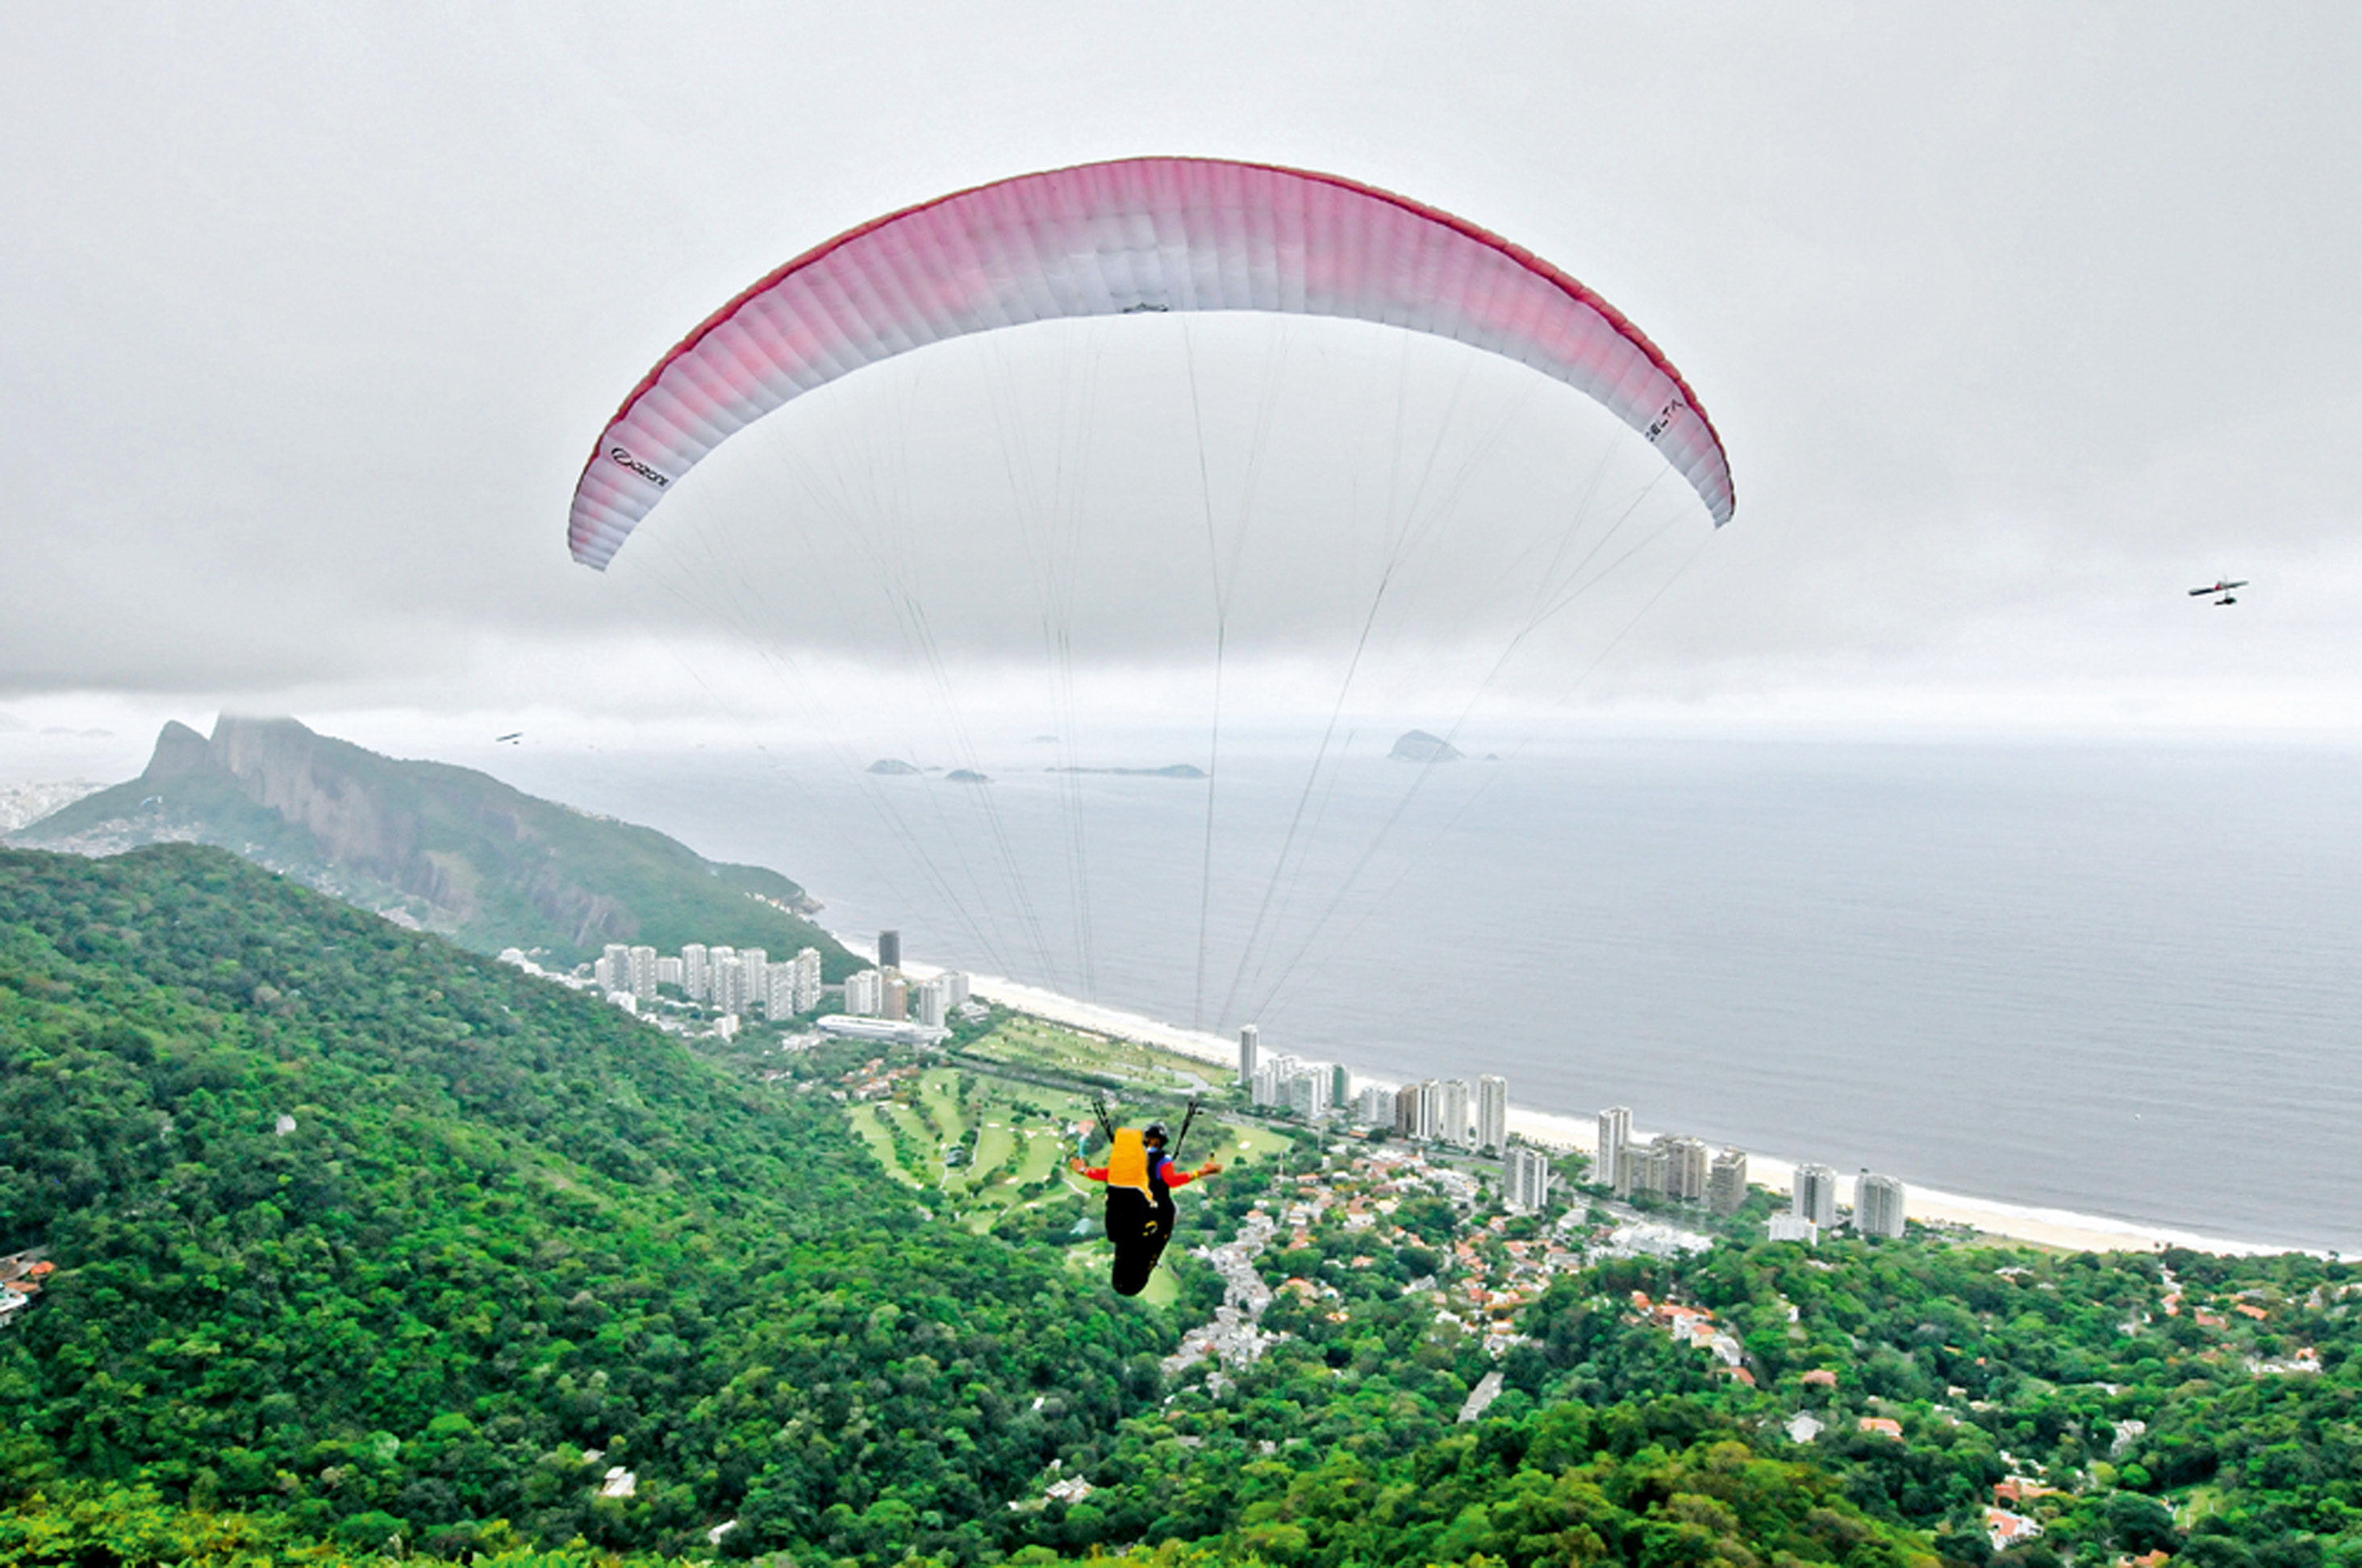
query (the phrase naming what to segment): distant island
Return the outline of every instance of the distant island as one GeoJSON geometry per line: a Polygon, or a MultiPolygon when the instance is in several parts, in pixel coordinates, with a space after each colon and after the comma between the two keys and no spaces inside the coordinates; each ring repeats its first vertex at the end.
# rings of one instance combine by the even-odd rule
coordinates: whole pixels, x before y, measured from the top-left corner
{"type": "Polygon", "coordinates": [[[992,781],[988,776],[975,770],[958,767],[944,775],[946,781],[971,784],[987,784],[992,781]]]}
{"type": "Polygon", "coordinates": [[[872,762],[866,770],[870,774],[884,776],[916,776],[923,770],[910,762],[897,758],[882,758],[872,762]]]}
{"type": "Polygon", "coordinates": [[[1184,763],[1154,767],[1096,767],[1075,766],[1047,767],[1044,772],[1065,774],[1087,774],[1198,779],[1209,777],[1206,771],[1192,765],[1184,763]]]}
{"type": "Polygon", "coordinates": [[[1421,730],[1414,729],[1404,734],[1396,740],[1389,755],[1392,759],[1423,763],[1460,761],[1464,755],[1442,738],[1421,730]]]}

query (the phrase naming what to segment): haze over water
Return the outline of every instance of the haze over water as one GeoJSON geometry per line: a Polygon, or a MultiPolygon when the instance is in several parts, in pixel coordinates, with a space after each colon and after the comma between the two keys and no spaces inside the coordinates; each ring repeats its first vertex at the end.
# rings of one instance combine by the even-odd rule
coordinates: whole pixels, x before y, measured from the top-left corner
{"type": "MultiPolygon", "coordinates": [[[[1266,1047],[1394,1077],[1507,1074],[1518,1104],[1577,1114],[1624,1102],[1642,1127],[1898,1176],[1919,1185],[2252,1241],[2362,1252],[2362,1197],[2343,1173],[2361,1112],[2362,753],[2269,744],[1858,744],[1741,739],[1587,738],[1429,770],[1389,760],[1365,734],[1309,797],[1301,789],[1311,741],[1265,734],[1225,752],[1205,981],[1198,964],[1205,782],[1042,773],[1052,749],[1014,739],[983,758],[993,785],[856,776],[840,759],[767,754],[508,753],[496,769],[521,786],[678,834],[705,854],[769,863],[808,884],[839,931],[900,927],[912,957],[1005,974],[1186,1025],[1259,1021],[1266,1047]],[[1268,875],[1298,804],[1319,823],[1302,875],[1268,875]],[[1076,822],[1081,823],[1090,963],[1078,939],[1076,822]],[[1237,978],[1265,893],[1264,933],[1237,978]]],[[[1203,759],[1202,745],[1134,735],[1091,760],[1124,767],[1203,759]]]]}

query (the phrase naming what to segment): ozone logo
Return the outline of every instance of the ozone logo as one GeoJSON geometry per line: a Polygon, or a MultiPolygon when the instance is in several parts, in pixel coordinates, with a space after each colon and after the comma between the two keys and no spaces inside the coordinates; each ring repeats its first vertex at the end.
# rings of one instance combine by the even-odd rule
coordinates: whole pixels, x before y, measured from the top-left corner
{"type": "Polygon", "coordinates": [[[611,460],[645,479],[660,489],[668,488],[671,481],[669,478],[646,463],[635,458],[625,448],[619,445],[610,447],[607,454],[611,460]]]}

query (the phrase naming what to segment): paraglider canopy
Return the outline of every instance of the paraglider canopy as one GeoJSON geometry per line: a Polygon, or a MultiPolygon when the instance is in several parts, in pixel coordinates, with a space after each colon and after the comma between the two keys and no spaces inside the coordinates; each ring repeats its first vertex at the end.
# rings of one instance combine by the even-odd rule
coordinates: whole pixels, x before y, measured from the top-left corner
{"type": "Polygon", "coordinates": [[[633,530],[692,467],[733,435],[802,393],[885,359],[955,337],[1057,318],[1174,312],[1253,311],[1360,319],[1452,339],[1529,365],[1586,393],[1646,437],[1693,486],[1717,526],[1731,516],[1736,502],[1726,454],[1696,396],[1665,356],[1628,320],[1574,279],[1510,241],[1433,207],[1334,175],[1211,159],[1151,158],[1092,164],[1000,180],[864,223],[791,260],[716,311],[648,372],[602,433],[572,497],[568,545],[577,560],[602,570],[633,530]]]}

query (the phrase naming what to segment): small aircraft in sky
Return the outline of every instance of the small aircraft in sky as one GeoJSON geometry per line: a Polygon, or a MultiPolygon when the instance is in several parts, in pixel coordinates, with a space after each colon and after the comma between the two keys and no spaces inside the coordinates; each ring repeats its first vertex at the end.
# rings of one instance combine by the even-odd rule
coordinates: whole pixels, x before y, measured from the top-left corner
{"type": "Polygon", "coordinates": [[[2213,601],[2216,605],[2229,605],[2237,602],[2231,591],[2249,585],[2247,580],[2219,580],[2215,584],[2189,590],[2190,597],[2199,597],[2221,595],[2213,601]]]}

